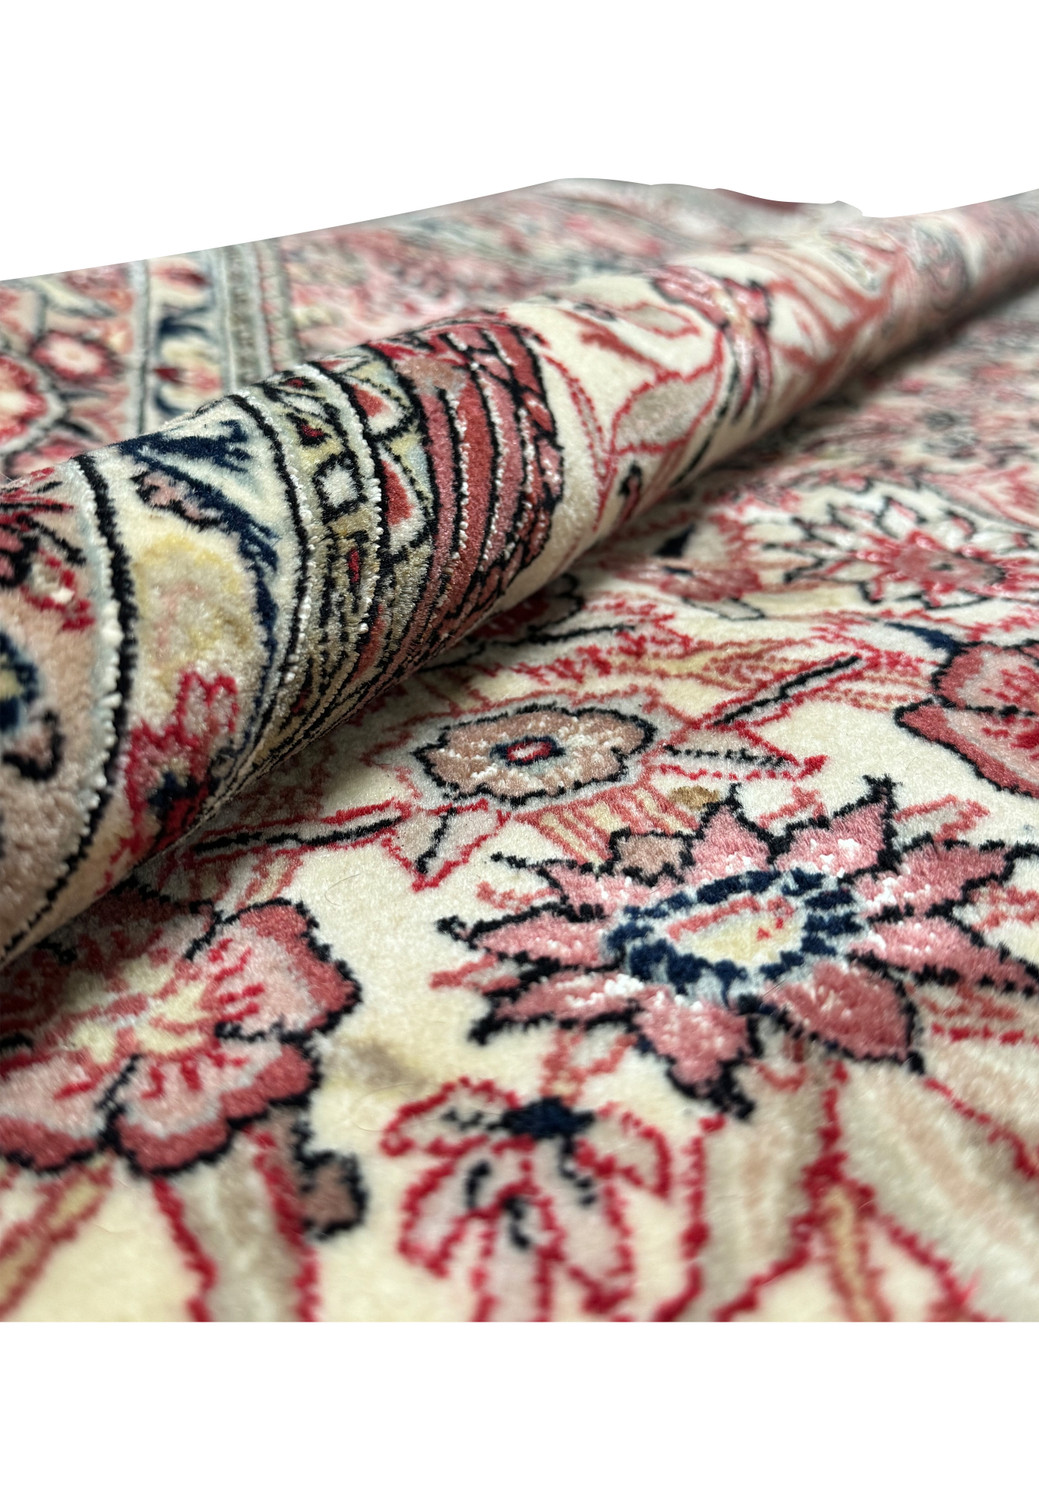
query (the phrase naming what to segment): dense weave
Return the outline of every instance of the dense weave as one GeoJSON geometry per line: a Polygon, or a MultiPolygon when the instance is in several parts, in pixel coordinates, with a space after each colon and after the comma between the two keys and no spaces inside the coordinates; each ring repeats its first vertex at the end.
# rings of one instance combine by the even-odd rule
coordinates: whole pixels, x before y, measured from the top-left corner
{"type": "Polygon", "coordinates": [[[385,223],[0,286],[0,739],[0,1309],[13,1318],[930,1318],[1039,1316],[1038,1006],[1039,584],[1034,293],[990,305],[1039,276],[1039,207],[1031,197],[891,222],[682,189],[567,182],[385,223]]]}

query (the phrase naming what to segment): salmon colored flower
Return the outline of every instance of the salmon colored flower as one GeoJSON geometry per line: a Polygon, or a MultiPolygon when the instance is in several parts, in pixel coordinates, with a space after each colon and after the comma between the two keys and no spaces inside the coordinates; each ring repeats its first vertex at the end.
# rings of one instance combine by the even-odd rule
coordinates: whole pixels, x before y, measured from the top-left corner
{"type": "Polygon", "coordinates": [[[955,986],[963,999],[1013,987],[1028,995],[1039,993],[1039,974],[986,942],[969,920],[977,891],[1007,878],[1018,852],[999,845],[974,846],[952,839],[899,843],[894,826],[893,788],[874,781],[865,797],[835,813],[773,834],[742,814],[736,793],[707,812],[695,834],[619,836],[604,868],[552,860],[536,867],[559,895],[516,916],[465,925],[448,918],[443,928],[497,961],[480,978],[493,1009],[475,1033],[482,1039],[503,1026],[548,1021],[572,1028],[614,1023],[634,1032],[643,1047],[662,1058],[678,1088],[743,1114],[752,1107],[739,1086],[739,1065],[758,1053],[758,1029],[765,1019],[853,1059],[922,1066],[916,1047],[914,995],[933,978],[955,986]]]}
{"type": "Polygon", "coordinates": [[[935,698],[905,707],[896,714],[899,722],[911,732],[955,751],[983,778],[1004,790],[1039,797],[1039,642],[1029,641],[1018,645],[979,644],[956,651],[935,676],[935,698]]]}
{"type": "Polygon", "coordinates": [[[62,331],[52,330],[36,343],[32,351],[34,358],[61,380],[71,384],[89,384],[111,378],[117,372],[117,366],[108,350],[94,338],[78,337],[62,331]]]}
{"type": "Polygon", "coordinates": [[[279,899],[223,916],[206,903],[180,904],[129,886],[44,943],[6,972],[0,1023],[0,1155],[40,1170],[56,1169],[108,1146],[147,1172],[176,1170],[223,1151],[236,1126],[261,1115],[274,1103],[303,1099],[317,1081],[316,1065],[306,1043],[311,1033],[328,1027],[358,1001],[358,985],[317,939],[313,921],[302,907],[279,899]]]}
{"type": "Polygon", "coordinates": [[[33,370],[0,353],[0,447],[24,439],[34,426],[46,413],[48,404],[33,370]]]}
{"type": "Polygon", "coordinates": [[[505,803],[521,804],[537,797],[553,797],[589,784],[615,781],[624,771],[627,758],[649,745],[654,733],[643,719],[597,708],[566,709],[550,704],[533,704],[519,711],[471,720],[446,728],[433,744],[421,747],[415,754],[438,786],[470,796],[486,790],[505,803]]]}

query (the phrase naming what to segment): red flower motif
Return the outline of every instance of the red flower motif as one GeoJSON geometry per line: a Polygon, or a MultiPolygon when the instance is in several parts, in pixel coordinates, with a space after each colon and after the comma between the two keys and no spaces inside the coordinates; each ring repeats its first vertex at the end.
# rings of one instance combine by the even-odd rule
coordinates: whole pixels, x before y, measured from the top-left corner
{"type": "MultiPolygon", "coordinates": [[[[795,512],[785,523],[790,538],[780,549],[805,560],[786,570],[784,581],[800,587],[836,582],[853,584],[869,604],[896,605],[917,604],[929,610],[952,609],[973,605],[982,599],[1034,599],[1039,593],[1039,573],[1028,533],[957,510],[938,491],[930,491],[905,476],[854,483],[837,476],[835,495],[826,494],[832,476],[820,471],[810,486],[819,497],[814,515],[806,515],[799,491],[795,491],[795,512]],[[858,490],[853,498],[841,492],[858,490]]],[[[771,546],[774,552],[778,539],[774,534],[771,546]]]]}
{"type": "Polygon", "coordinates": [[[17,502],[18,490],[13,497],[6,497],[0,501],[0,588],[14,588],[20,586],[28,577],[39,540],[34,517],[28,507],[23,508],[17,502]]]}
{"type": "Polygon", "coordinates": [[[574,1109],[560,1098],[540,1098],[528,1103],[488,1082],[472,1083],[463,1077],[426,1099],[404,1106],[384,1133],[383,1150],[392,1157],[420,1151],[434,1161],[405,1194],[399,1250],[406,1258],[444,1277],[469,1230],[478,1234],[479,1249],[472,1275],[476,1319],[545,1320],[552,1314],[561,1276],[569,1277],[581,1290],[585,1311],[612,1312],[633,1290],[635,1271],[623,1184],[666,1197],[670,1186],[669,1153],[663,1137],[630,1115],[609,1108],[596,1113],[574,1109]]]}
{"type": "Polygon", "coordinates": [[[90,384],[107,379],[116,373],[117,367],[109,351],[94,339],[76,336],[59,330],[52,330],[36,343],[32,351],[33,357],[60,379],[72,384],[90,384]]]}
{"type": "Polygon", "coordinates": [[[904,727],[923,738],[948,747],[970,763],[978,775],[1004,790],[1039,798],[1039,713],[1027,705],[1039,705],[1039,641],[1012,646],[981,644],[960,649],[935,676],[936,697],[898,710],[896,717],[904,727]]]}
{"type": "Polygon", "coordinates": [[[206,903],[177,904],[130,886],[44,943],[6,972],[0,1023],[0,1155],[40,1170],[55,1169],[109,1146],[147,1172],[176,1170],[223,1150],[236,1126],[263,1114],[272,1103],[302,1099],[318,1077],[305,1041],[312,1032],[328,1027],[359,1000],[356,982],[315,938],[313,921],[301,906],[274,900],[224,917],[206,903]]]}
{"type": "Polygon", "coordinates": [[[36,377],[33,371],[6,355],[0,354],[0,447],[24,437],[47,411],[47,402],[41,391],[36,377]]]}
{"type": "Polygon", "coordinates": [[[82,630],[93,624],[93,610],[83,585],[82,572],[83,556],[78,546],[63,533],[71,508],[67,502],[49,497],[46,492],[51,487],[50,470],[38,473],[25,485],[11,484],[0,497],[0,590],[21,588],[23,599],[37,610],[61,614],[63,630],[82,630]]]}
{"type": "Polygon", "coordinates": [[[615,835],[613,856],[601,870],[560,860],[537,867],[560,896],[517,916],[465,926],[450,918],[444,928],[498,961],[483,971],[481,987],[494,1007],[476,1033],[480,1039],[503,1025],[551,1020],[568,1027],[621,1024],[667,1062],[671,1078],[682,1090],[745,1114],[752,1107],[737,1083],[736,1068],[758,1051],[757,1029],[764,1017],[853,1058],[922,1066],[914,1047],[914,992],[934,978],[953,986],[965,1002],[997,989],[1039,990],[1039,975],[986,942],[967,922],[975,891],[1004,879],[1023,850],[925,838],[903,846],[896,838],[892,787],[875,782],[867,796],[832,816],[797,824],[778,837],[743,816],[736,795],[706,813],[695,835],[615,835]]]}
{"type": "Polygon", "coordinates": [[[190,830],[217,786],[213,760],[232,737],[237,718],[237,683],[225,674],[209,681],[191,669],[182,675],[173,712],[159,731],[143,720],[135,726],[130,737],[125,776],[127,801],[133,816],[133,831],[120,853],[127,851],[137,860],[149,851],[164,848],[190,830]]]}

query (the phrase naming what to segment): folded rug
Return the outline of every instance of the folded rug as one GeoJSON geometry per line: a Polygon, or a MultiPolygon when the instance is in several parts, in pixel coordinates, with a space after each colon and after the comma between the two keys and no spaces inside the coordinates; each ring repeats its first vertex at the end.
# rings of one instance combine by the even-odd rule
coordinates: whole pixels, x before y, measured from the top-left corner
{"type": "Polygon", "coordinates": [[[678,188],[565,182],[399,220],[0,286],[0,720],[0,1309],[13,1318],[1029,1318],[1039,1314],[1036,918],[1039,640],[1035,295],[980,313],[983,304],[1039,278],[1039,197],[890,221],[678,188]],[[866,377],[928,334],[938,341],[866,377]]]}

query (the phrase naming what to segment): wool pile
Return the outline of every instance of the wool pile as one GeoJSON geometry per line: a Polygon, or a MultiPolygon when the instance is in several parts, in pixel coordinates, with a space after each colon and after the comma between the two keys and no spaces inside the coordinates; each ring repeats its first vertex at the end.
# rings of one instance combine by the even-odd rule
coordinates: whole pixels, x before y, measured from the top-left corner
{"type": "Polygon", "coordinates": [[[1039,194],[903,219],[871,220],[844,205],[783,205],[689,188],[569,180],[392,220],[0,285],[0,1164],[0,1314],[14,1320],[1033,1319],[1039,1314],[1039,194]]]}

